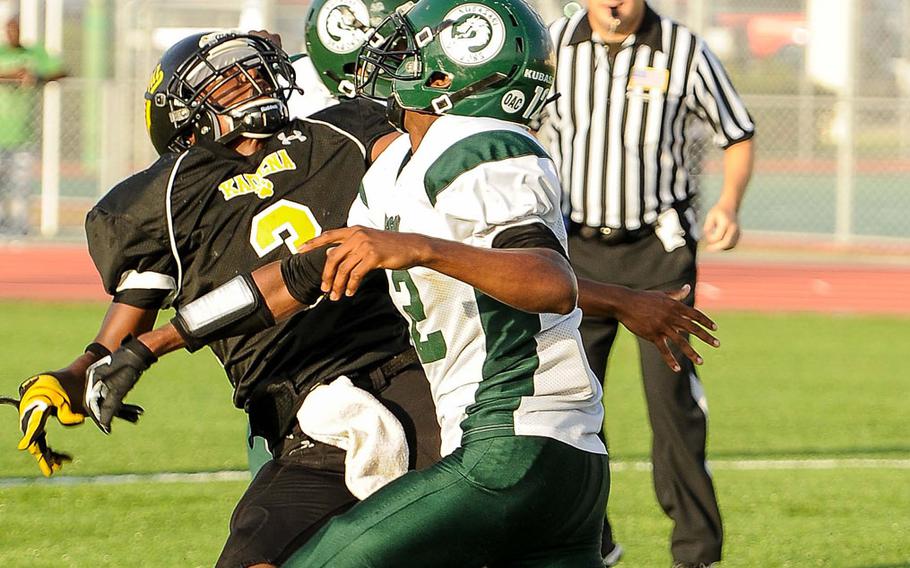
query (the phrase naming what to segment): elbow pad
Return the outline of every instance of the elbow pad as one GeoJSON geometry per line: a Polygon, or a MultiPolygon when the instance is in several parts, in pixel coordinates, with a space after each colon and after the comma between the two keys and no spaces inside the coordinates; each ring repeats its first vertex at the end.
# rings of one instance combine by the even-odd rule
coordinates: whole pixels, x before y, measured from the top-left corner
{"type": "Polygon", "coordinates": [[[194,352],[213,341],[241,335],[256,333],[275,325],[275,319],[250,273],[236,277],[206,294],[180,308],[171,322],[185,342],[187,351],[194,352]]]}

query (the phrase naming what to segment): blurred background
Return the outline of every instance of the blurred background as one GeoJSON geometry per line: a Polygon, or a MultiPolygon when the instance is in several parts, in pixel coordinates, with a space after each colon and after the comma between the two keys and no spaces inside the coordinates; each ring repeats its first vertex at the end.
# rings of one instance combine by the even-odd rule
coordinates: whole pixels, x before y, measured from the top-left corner
{"type": "MultiPolygon", "coordinates": [[[[748,238],[803,245],[808,242],[861,244],[895,252],[910,249],[910,117],[910,1],[899,0],[653,0],[654,8],[689,25],[703,36],[725,64],[758,125],[758,163],[742,215],[748,238]]],[[[0,236],[81,240],[83,214],[112,184],[152,161],[154,155],[142,122],[141,102],[148,75],[165,47],[192,31],[217,27],[249,29],[266,27],[282,34],[288,52],[303,51],[302,31],[308,0],[0,0],[0,21],[19,13],[22,44],[41,43],[50,54],[61,58],[67,75],[63,80],[38,87],[26,120],[28,139],[21,145],[36,157],[26,163],[28,233],[0,236]]],[[[719,152],[704,146],[700,172],[704,201],[712,202],[719,188],[719,152]]],[[[546,22],[562,15],[565,1],[539,0],[535,1],[546,22]]]]}

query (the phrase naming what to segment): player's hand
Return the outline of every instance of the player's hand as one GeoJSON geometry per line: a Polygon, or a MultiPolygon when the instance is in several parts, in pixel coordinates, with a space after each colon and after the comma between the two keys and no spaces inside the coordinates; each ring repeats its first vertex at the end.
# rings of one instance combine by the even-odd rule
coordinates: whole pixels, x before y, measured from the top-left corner
{"type": "MultiPolygon", "coordinates": [[[[31,377],[22,383],[19,389],[20,399],[18,403],[20,429],[23,435],[18,444],[18,449],[28,451],[36,460],[43,475],[49,476],[60,469],[64,463],[72,460],[69,455],[52,451],[46,441],[46,424],[48,417],[55,416],[62,425],[71,426],[81,424],[84,420],[84,415],[74,408],[73,399],[61,383],[59,374],[54,373],[44,373],[31,377]]],[[[13,405],[17,402],[10,400],[13,405]]]]}
{"type": "Polygon", "coordinates": [[[703,230],[705,240],[707,244],[706,250],[713,251],[729,250],[735,247],[740,237],[740,230],[737,213],[734,209],[719,204],[711,208],[706,215],[703,230]]]}
{"type": "Polygon", "coordinates": [[[666,363],[671,369],[678,372],[681,368],[669,346],[674,345],[689,359],[696,365],[702,364],[703,360],[696,350],[688,342],[686,334],[691,334],[713,347],[719,347],[720,343],[708,330],[716,331],[717,324],[702,312],[683,303],[682,300],[689,295],[691,288],[688,284],[677,291],[668,292],[629,290],[628,297],[624,300],[622,313],[617,315],[617,319],[631,332],[655,345],[666,363]]]}
{"type": "Polygon", "coordinates": [[[43,434],[38,437],[26,448],[33,456],[36,460],[40,470],[45,477],[49,477],[62,468],[64,463],[72,462],[72,456],[66,453],[56,452],[49,447],[46,441],[46,434],[43,434]]]}
{"type": "Polygon", "coordinates": [[[137,420],[142,408],[123,404],[123,400],[138,381],[143,372],[156,362],[157,358],[145,345],[135,338],[128,338],[118,350],[92,364],[86,371],[85,407],[89,415],[102,431],[109,435],[113,416],[123,417],[124,409],[133,408],[140,410],[135,416],[137,420]]]}
{"type": "Polygon", "coordinates": [[[428,256],[429,241],[421,235],[379,230],[356,226],[327,231],[309,241],[299,248],[297,252],[304,253],[326,245],[337,245],[328,250],[326,263],[323,271],[321,288],[323,292],[328,293],[331,300],[337,300],[344,296],[352,296],[356,291],[368,272],[375,269],[387,269],[394,270],[411,268],[428,256]]]}
{"type": "Polygon", "coordinates": [[[267,31],[269,30],[252,30],[248,31],[248,34],[254,36],[263,38],[269,41],[279,48],[282,48],[282,39],[280,34],[274,33],[267,31]]]}

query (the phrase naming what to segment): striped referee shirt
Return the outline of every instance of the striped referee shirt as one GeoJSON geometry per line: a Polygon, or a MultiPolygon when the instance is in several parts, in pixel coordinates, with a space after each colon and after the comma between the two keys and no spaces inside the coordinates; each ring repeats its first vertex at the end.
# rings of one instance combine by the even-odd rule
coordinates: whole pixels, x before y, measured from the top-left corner
{"type": "Polygon", "coordinates": [[[696,226],[694,212],[689,204],[695,187],[685,164],[688,119],[697,118],[709,124],[715,133],[714,142],[723,149],[753,136],[754,123],[718,59],[699,38],[684,26],[661,16],[648,6],[638,32],[627,37],[612,55],[610,48],[593,34],[585,9],[551,24],[550,33],[557,50],[557,73],[554,90],[562,95],[548,107],[541,124],[541,136],[560,173],[564,191],[564,212],[574,222],[593,227],[636,229],[655,223],[660,213],[674,206],[686,215],[690,227],[696,226]]]}

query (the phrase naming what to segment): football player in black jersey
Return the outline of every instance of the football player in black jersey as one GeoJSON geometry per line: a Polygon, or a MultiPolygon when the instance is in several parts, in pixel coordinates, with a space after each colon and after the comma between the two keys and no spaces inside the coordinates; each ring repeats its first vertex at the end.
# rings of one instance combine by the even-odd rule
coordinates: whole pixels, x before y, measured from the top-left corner
{"type": "MultiPolygon", "coordinates": [[[[151,328],[160,309],[169,306],[180,308],[240,274],[291,256],[301,244],[325,230],[343,226],[372,154],[377,152],[393,130],[385,119],[381,105],[362,100],[344,102],[310,118],[290,120],[285,103],[295,75],[286,54],[267,39],[256,35],[212,33],[191,35],[167,50],[152,75],[146,95],[145,114],[150,136],[161,157],[152,166],[115,186],[87,215],[86,228],[90,254],[113,301],[98,334],[88,351],[64,370],[44,375],[55,381],[52,405],[84,416],[85,369],[124,342],[138,354],[135,363],[147,367],[156,358],[133,337],[151,328]]],[[[277,565],[333,515],[348,509],[357,500],[345,484],[345,451],[308,438],[300,430],[295,414],[311,388],[342,376],[375,395],[401,424],[408,442],[411,468],[429,465],[439,458],[439,433],[426,380],[407,341],[406,326],[390,302],[381,273],[356,297],[344,302],[319,302],[318,276],[325,258],[307,255],[317,279],[313,293],[294,299],[311,308],[266,330],[211,343],[234,388],[234,404],[248,413],[252,432],[267,439],[273,459],[262,468],[235,509],[229,536],[217,566],[277,565]]],[[[43,423],[52,412],[33,412],[23,416],[23,424],[32,426],[35,451],[59,467],[62,458],[45,447],[43,423]]],[[[28,401],[43,394],[33,389],[28,401]]]]}

